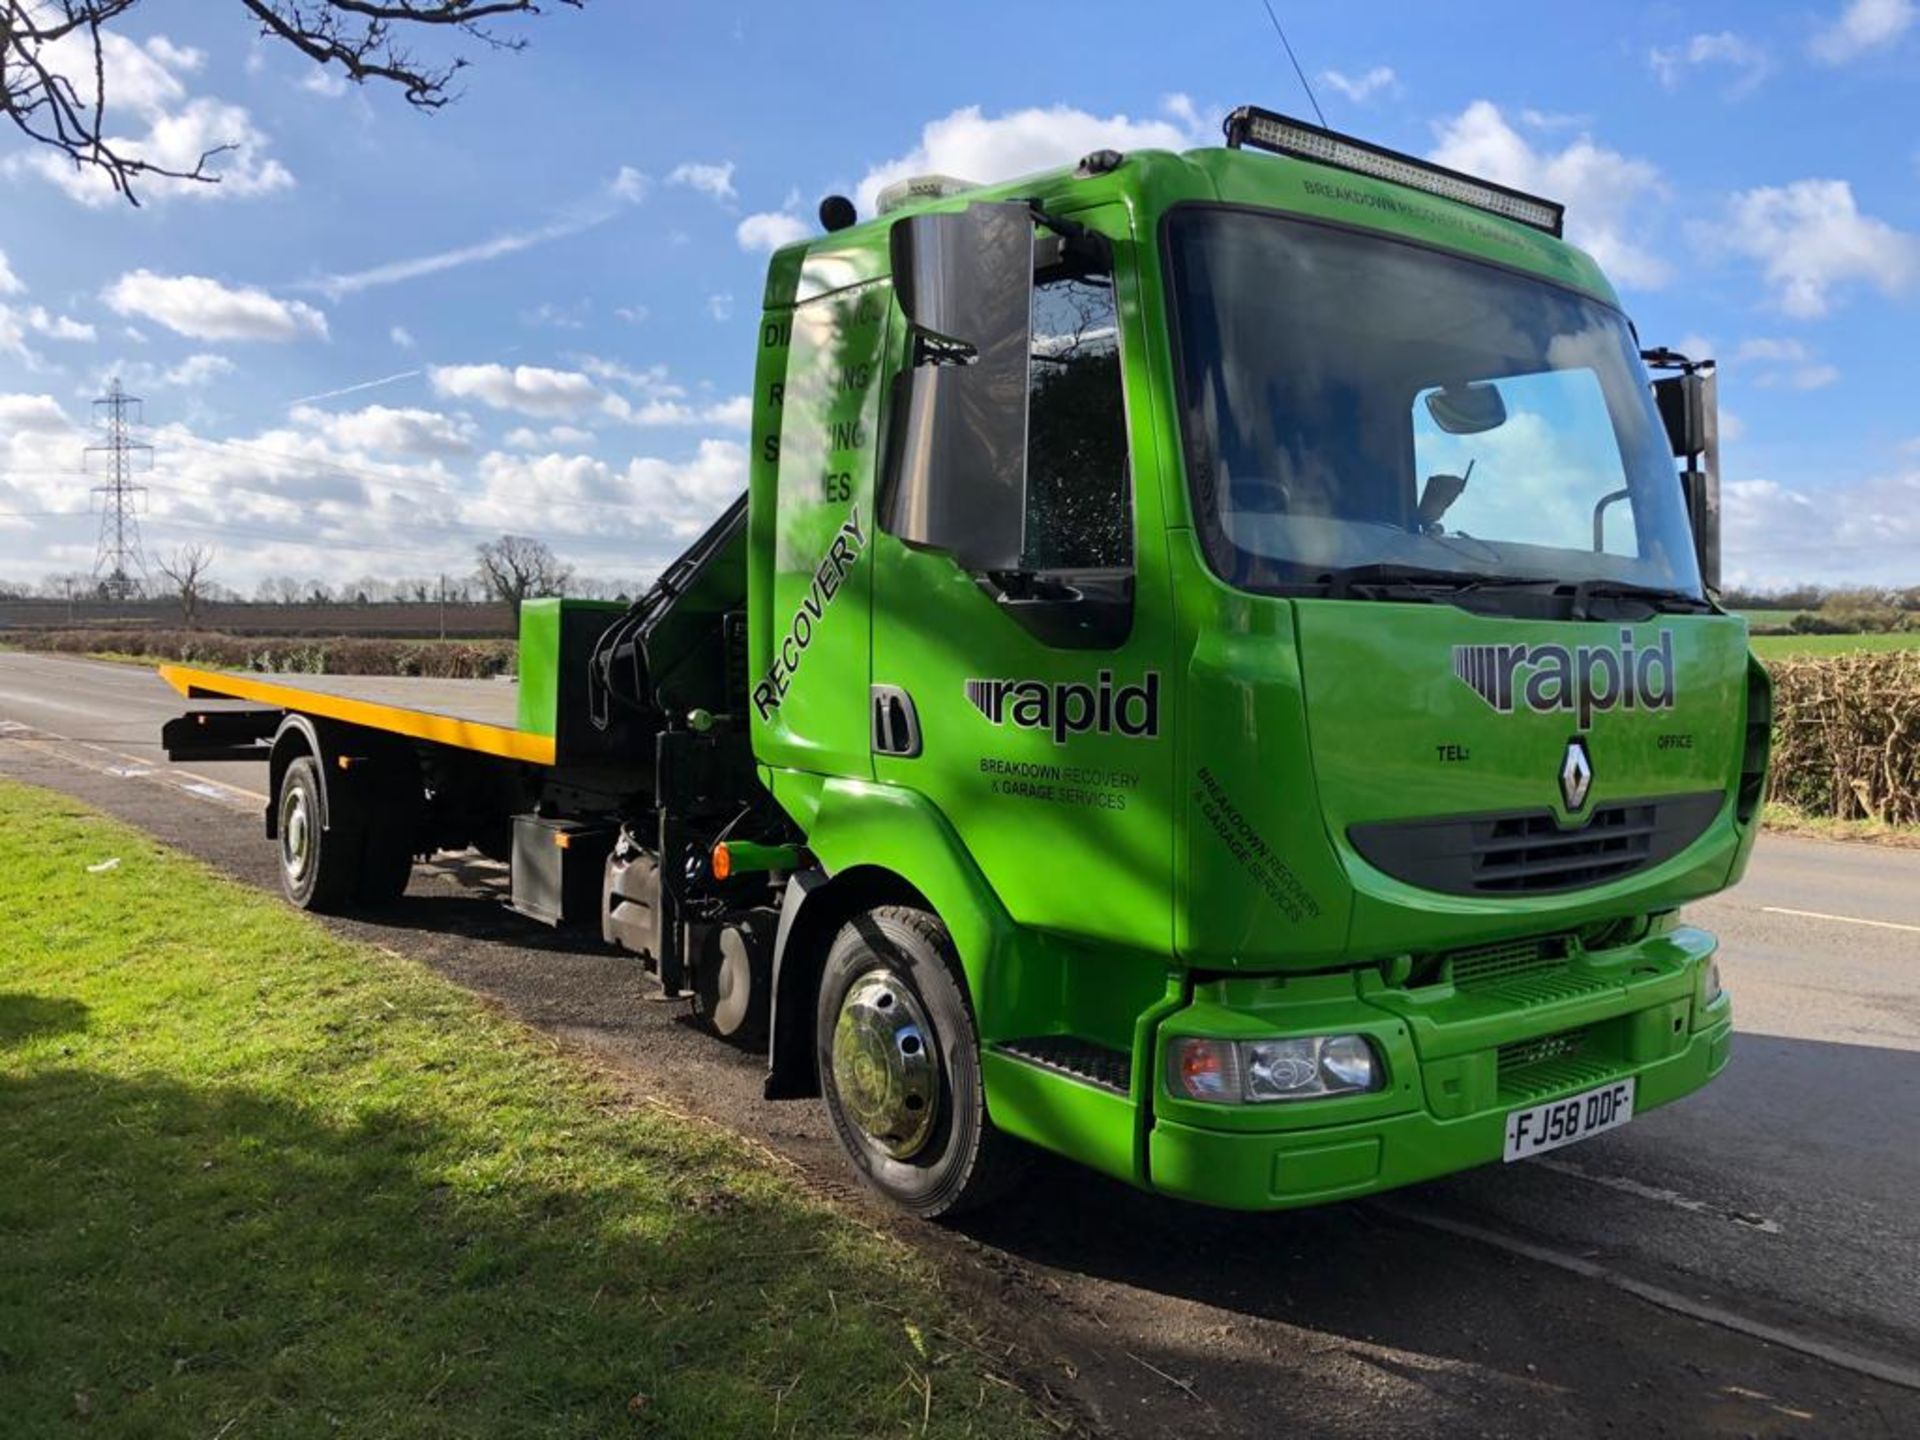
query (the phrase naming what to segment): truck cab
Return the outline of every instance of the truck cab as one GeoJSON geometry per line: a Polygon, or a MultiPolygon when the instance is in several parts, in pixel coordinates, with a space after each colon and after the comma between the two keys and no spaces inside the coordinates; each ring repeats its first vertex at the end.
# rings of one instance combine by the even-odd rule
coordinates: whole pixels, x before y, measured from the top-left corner
{"type": "Polygon", "coordinates": [[[929,1110],[978,1108],[981,1129],[1065,1152],[1130,1182],[1213,1204],[1276,1209],[1368,1192],[1575,1139],[1698,1088],[1727,1063],[1731,1019],[1708,935],[1681,922],[1678,907],[1736,881],[1753,841],[1765,754],[1766,683],[1739,619],[1718,610],[1710,368],[1659,353],[1681,373],[1651,381],[1634,330],[1595,263],[1560,237],[1560,207],[1261,111],[1241,110],[1220,150],[1092,154],[1072,169],[985,189],[929,180],[884,213],[775,255],[760,327],[748,539],[750,736],[757,771],[818,873],[786,897],[785,940],[881,907],[931,917],[963,1022],[947,1035],[888,932],[822,983],[823,954],[783,945],[774,1002],[774,1089],[823,1087],[856,1164],[904,1204],[943,1209],[969,1185],[924,1174],[949,1159],[929,1110]],[[950,1093],[914,1057],[977,1048],[977,1096],[950,1093]]]}

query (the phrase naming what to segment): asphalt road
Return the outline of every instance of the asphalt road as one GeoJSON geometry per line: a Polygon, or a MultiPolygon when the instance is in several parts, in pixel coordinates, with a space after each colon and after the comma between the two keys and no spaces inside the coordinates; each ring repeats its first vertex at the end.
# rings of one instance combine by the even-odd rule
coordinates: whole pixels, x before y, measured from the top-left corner
{"type": "MultiPolygon", "coordinates": [[[[1005,1335],[1030,1384],[1045,1386],[1104,1433],[1206,1436],[1251,1432],[1326,1435],[1920,1435],[1920,852],[1766,837],[1741,888],[1695,908],[1690,918],[1719,933],[1739,1031],[1732,1067],[1706,1092],[1587,1143],[1517,1166],[1495,1166],[1372,1201],[1283,1216],[1230,1216],[1164,1201],[1043,1159],[1022,1197],[956,1231],[891,1220],[848,1182],[816,1104],[761,1100],[759,1062],[693,1030],[676,1005],[651,1000],[632,963],[503,912],[499,867],[460,859],[421,868],[402,907],[340,928],[431,964],[626,1075],[641,1093],[732,1127],[796,1165],[812,1184],[925,1248],[969,1305],[1005,1335]]],[[[149,673],[127,667],[0,653],[0,772],[78,795],[252,883],[274,885],[273,857],[257,826],[265,778],[257,766],[166,767],[157,728],[181,703],[149,673]]]]}

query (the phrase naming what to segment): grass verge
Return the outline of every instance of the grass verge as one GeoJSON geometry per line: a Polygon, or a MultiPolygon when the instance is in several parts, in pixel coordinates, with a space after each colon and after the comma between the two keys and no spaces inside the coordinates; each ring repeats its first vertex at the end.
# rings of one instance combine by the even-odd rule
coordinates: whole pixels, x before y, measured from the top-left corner
{"type": "Polygon", "coordinates": [[[926,1264],[903,1245],[828,1210],[737,1140],[624,1098],[612,1083],[419,965],[349,941],[63,797],[0,781],[0,1390],[9,1438],[61,1435],[247,1437],[1023,1435],[1046,1429],[1024,1396],[998,1375],[926,1264]]]}
{"type": "Polygon", "coordinates": [[[1769,800],[1763,814],[1763,826],[1768,831],[1828,840],[1872,843],[1897,847],[1920,849],[1920,827],[1888,824],[1865,819],[1845,820],[1809,813],[1782,802],[1769,800]]]}

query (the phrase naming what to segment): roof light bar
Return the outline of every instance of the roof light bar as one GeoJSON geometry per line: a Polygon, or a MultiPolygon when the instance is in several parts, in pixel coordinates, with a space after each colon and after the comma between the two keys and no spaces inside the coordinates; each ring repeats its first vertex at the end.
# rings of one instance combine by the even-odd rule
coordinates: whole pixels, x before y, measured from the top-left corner
{"type": "Polygon", "coordinates": [[[1242,106],[1228,115],[1224,127],[1229,148],[1253,147],[1382,179],[1467,204],[1559,237],[1563,234],[1564,205],[1310,124],[1251,106],[1242,106]]]}

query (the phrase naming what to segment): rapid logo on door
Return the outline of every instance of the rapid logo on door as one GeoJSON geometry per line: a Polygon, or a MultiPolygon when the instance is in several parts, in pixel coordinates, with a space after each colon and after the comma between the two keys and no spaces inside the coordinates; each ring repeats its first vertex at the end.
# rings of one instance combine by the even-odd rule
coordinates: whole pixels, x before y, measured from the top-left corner
{"type": "Polygon", "coordinates": [[[969,679],[964,683],[967,698],[991,723],[1050,732],[1055,744],[1064,744],[1070,736],[1086,733],[1115,734],[1131,738],[1152,738],[1158,735],[1159,674],[1148,670],[1139,684],[1115,686],[1112,671],[1101,670],[1094,684],[1012,679],[969,679]]]}
{"type": "Polygon", "coordinates": [[[1636,645],[1632,630],[1622,628],[1616,645],[1570,647],[1556,643],[1457,645],[1452,648],[1453,673],[1499,713],[1510,714],[1520,705],[1536,713],[1574,712],[1579,730],[1589,729],[1593,715],[1617,709],[1655,711],[1674,709],[1677,690],[1671,630],[1661,630],[1656,646],[1636,645]]]}

